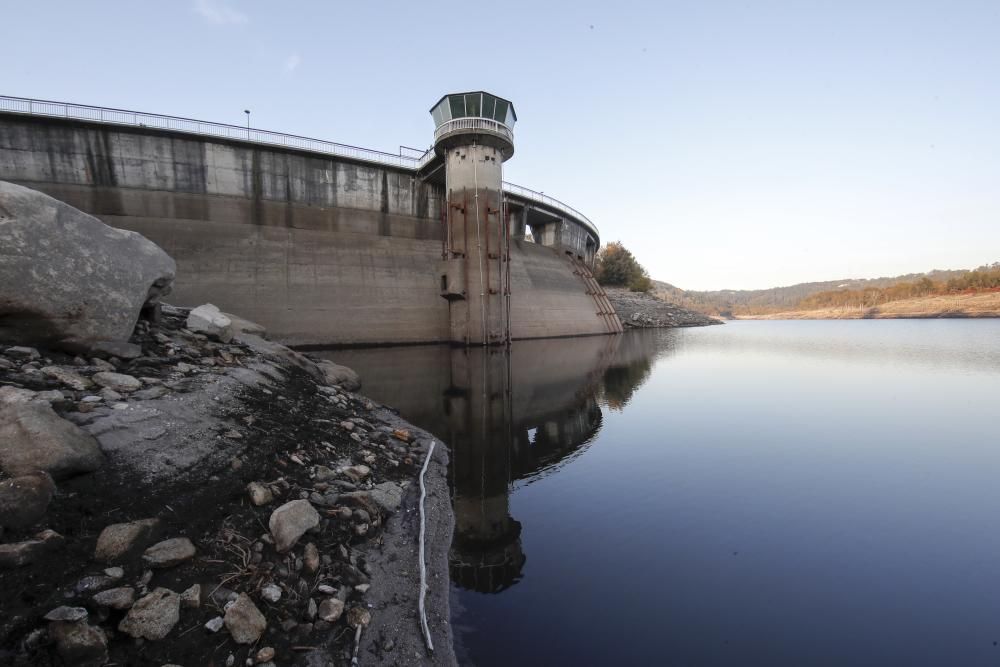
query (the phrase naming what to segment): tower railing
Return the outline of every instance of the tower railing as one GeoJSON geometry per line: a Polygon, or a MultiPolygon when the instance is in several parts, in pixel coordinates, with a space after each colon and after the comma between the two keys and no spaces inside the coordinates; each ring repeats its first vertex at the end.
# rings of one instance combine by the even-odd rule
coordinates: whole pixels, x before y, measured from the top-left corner
{"type": "MultiPolygon", "coordinates": [[[[418,170],[434,159],[435,153],[431,148],[418,158],[317,139],[241,126],[166,115],[79,104],[0,95],[0,112],[71,119],[110,125],[145,127],[272,146],[292,148],[407,169],[418,170]]],[[[583,222],[598,236],[597,227],[583,213],[549,195],[504,181],[503,186],[505,192],[564,213],[583,222]]],[[[443,133],[460,129],[486,129],[502,135],[513,141],[513,133],[506,125],[490,119],[480,118],[458,118],[444,123],[435,132],[435,141],[443,133]]]]}
{"type": "Polygon", "coordinates": [[[482,131],[501,136],[513,143],[513,131],[505,124],[491,119],[476,117],[465,117],[448,120],[435,129],[434,136],[435,143],[442,137],[455,131],[482,131]]]}

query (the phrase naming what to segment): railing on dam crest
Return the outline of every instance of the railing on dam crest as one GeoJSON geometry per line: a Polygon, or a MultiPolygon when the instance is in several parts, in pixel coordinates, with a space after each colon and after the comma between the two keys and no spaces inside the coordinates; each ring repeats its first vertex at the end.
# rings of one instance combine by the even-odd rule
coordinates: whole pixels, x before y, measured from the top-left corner
{"type": "MultiPolygon", "coordinates": [[[[106,124],[159,129],[198,135],[243,141],[258,144],[291,148],[408,169],[419,170],[434,158],[434,149],[429,149],[420,157],[401,155],[323,140],[235,125],[157,114],[79,104],[0,95],[0,112],[63,118],[106,124]]],[[[549,195],[507,182],[503,182],[504,191],[526,200],[543,205],[577,219],[597,235],[597,227],[583,213],[549,195]]],[[[499,122],[489,121],[503,129],[489,128],[496,132],[506,132],[509,140],[513,140],[511,130],[499,122]]],[[[486,119],[464,118],[451,121],[467,121],[486,122],[486,119]]]]}

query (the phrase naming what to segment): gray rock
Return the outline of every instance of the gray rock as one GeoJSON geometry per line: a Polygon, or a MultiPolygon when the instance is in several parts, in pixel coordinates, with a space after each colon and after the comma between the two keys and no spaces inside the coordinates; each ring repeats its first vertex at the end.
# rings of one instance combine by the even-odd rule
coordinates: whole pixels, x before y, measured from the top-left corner
{"type": "Polygon", "coordinates": [[[125,374],[104,371],[94,374],[92,379],[96,384],[120,393],[130,393],[138,390],[142,388],[142,383],[135,377],[125,374]]]}
{"type": "Polygon", "coordinates": [[[204,624],[204,626],[209,632],[216,633],[223,627],[224,623],[224,619],[220,616],[214,617],[204,624]]]}
{"type": "Polygon", "coordinates": [[[307,373],[318,382],[326,382],[325,376],[315,363],[301,354],[287,347],[251,334],[241,333],[234,336],[234,341],[248,347],[252,351],[271,361],[283,366],[290,364],[299,368],[307,373]]]}
{"type": "Polygon", "coordinates": [[[339,469],[338,472],[344,475],[354,482],[359,482],[366,478],[371,472],[369,467],[364,465],[355,465],[353,466],[346,466],[339,469]]]}
{"type": "Polygon", "coordinates": [[[38,402],[51,403],[57,401],[61,401],[65,399],[65,395],[59,390],[50,390],[46,391],[36,392],[32,400],[34,402],[38,402]]]}
{"type": "Polygon", "coordinates": [[[57,652],[66,664],[78,667],[97,667],[106,663],[108,656],[108,642],[105,633],[99,628],[91,626],[85,621],[77,622],[54,622],[50,624],[49,635],[55,642],[57,652]]]}
{"type": "Polygon", "coordinates": [[[234,334],[241,333],[249,334],[262,337],[266,336],[266,329],[261,325],[241,317],[228,313],[223,313],[231,322],[231,328],[234,334]]]}
{"type": "Polygon", "coordinates": [[[64,538],[53,530],[46,530],[36,535],[33,539],[15,543],[0,544],[0,569],[6,569],[18,567],[29,564],[45,553],[49,552],[61,546],[64,542],[64,538]]]}
{"type": "Polygon", "coordinates": [[[81,578],[75,585],[74,590],[78,595],[85,594],[100,590],[108,586],[114,582],[113,578],[103,575],[92,575],[81,578]]]}
{"type": "Polygon", "coordinates": [[[111,562],[123,557],[134,549],[142,548],[154,539],[160,528],[160,520],[152,518],[127,523],[113,524],[104,528],[98,538],[94,558],[102,562],[111,562]]]}
{"type": "Polygon", "coordinates": [[[85,348],[95,341],[124,341],[128,339],[144,306],[152,304],[169,291],[177,268],[174,261],[156,245],[137,233],[109,227],[97,219],[40,192],[6,182],[0,182],[0,243],[5,259],[0,264],[0,317],[5,321],[0,333],[0,341],[15,343],[27,340],[60,346],[85,348]]]}
{"type": "Polygon", "coordinates": [[[328,384],[339,386],[348,391],[358,391],[361,387],[360,379],[358,375],[354,370],[327,360],[323,360],[316,363],[328,384]]]}
{"type": "Polygon", "coordinates": [[[201,601],[201,588],[200,584],[194,584],[180,594],[182,606],[186,608],[199,608],[201,601]]]}
{"type": "Polygon", "coordinates": [[[150,400],[162,397],[170,393],[170,390],[164,386],[155,386],[137,391],[132,394],[132,399],[145,400],[150,400]]]}
{"type": "Polygon", "coordinates": [[[320,516],[307,500],[295,500],[282,505],[271,514],[269,521],[269,529],[275,541],[275,548],[280,553],[288,551],[306,532],[319,524],[320,516]]]}
{"type": "Polygon", "coordinates": [[[38,350],[32,347],[20,346],[14,346],[6,349],[3,353],[7,356],[15,359],[30,360],[39,359],[40,357],[38,350]]]}
{"type": "Polygon", "coordinates": [[[233,337],[235,332],[233,326],[232,320],[212,304],[205,304],[191,310],[187,318],[186,325],[189,330],[198,333],[202,333],[227,344],[233,337]]]}
{"type": "Polygon", "coordinates": [[[111,567],[103,570],[104,574],[111,578],[116,580],[120,579],[124,576],[124,572],[123,568],[119,567],[111,567]]]}
{"type": "Polygon", "coordinates": [[[75,390],[82,391],[87,389],[92,385],[91,381],[74,371],[56,366],[47,366],[40,369],[43,374],[54,379],[75,390]]]}
{"type": "Polygon", "coordinates": [[[82,607],[78,607],[60,606],[48,612],[43,618],[50,621],[76,622],[88,618],[88,611],[82,607]]]}
{"type": "Polygon", "coordinates": [[[142,355],[142,350],[140,346],[132,343],[121,341],[97,341],[90,344],[89,348],[92,353],[128,360],[136,359],[142,355]]]}
{"type": "Polygon", "coordinates": [[[352,628],[365,627],[369,625],[371,621],[371,613],[366,609],[362,607],[353,607],[348,611],[347,622],[352,628]]]}
{"type": "Polygon", "coordinates": [[[276,603],[281,599],[282,591],[280,587],[274,584],[267,584],[261,588],[261,598],[270,603],[276,603]]]}
{"type": "Polygon", "coordinates": [[[342,616],[344,609],[344,602],[336,598],[327,598],[319,605],[318,614],[319,618],[330,623],[335,623],[342,616]]]}
{"type": "Polygon", "coordinates": [[[316,465],[314,471],[316,481],[322,482],[331,480],[336,476],[336,472],[328,467],[323,465],[316,465]]]}
{"type": "Polygon", "coordinates": [[[161,640],[172,630],[179,620],[180,604],[180,596],[171,590],[163,588],[157,588],[149,594],[141,598],[133,605],[124,619],[120,622],[118,629],[133,637],[151,640],[161,640]]]}
{"type": "Polygon", "coordinates": [[[0,481],[0,526],[4,527],[19,528],[29,526],[40,520],[45,514],[48,506],[56,490],[56,486],[48,473],[42,471],[30,474],[0,481]]]}
{"type": "Polygon", "coordinates": [[[392,513],[398,510],[402,500],[402,496],[403,492],[400,486],[392,482],[387,482],[376,485],[368,491],[369,498],[381,509],[386,513],[392,513]]]}
{"type": "Polygon", "coordinates": [[[260,506],[268,504],[273,501],[273,493],[269,488],[258,482],[252,482],[246,487],[252,502],[256,506],[260,506]]]}
{"type": "Polygon", "coordinates": [[[246,594],[242,594],[227,608],[224,618],[225,625],[234,641],[239,644],[251,644],[257,641],[262,635],[267,626],[266,619],[246,594]]]}
{"type": "Polygon", "coordinates": [[[310,542],[305,545],[303,555],[303,563],[305,570],[312,575],[318,571],[320,564],[320,555],[318,549],[314,543],[310,542]]]}
{"type": "Polygon", "coordinates": [[[196,554],[196,549],[188,537],[180,537],[162,541],[146,549],[142,557],[145,564],[152,568],[165,568],[174,566],[191,558],[196,554]]]}
{"type": "Polygon", "coordinates": [[[20,476],[39,471],[46,471],[56,480],[64,479],[81,473],[94,471],[102,465],[104,458],[95,439],[70,422],[59,417],[49,405],[37,403],[0,405],[0,469],[11,476],[20,476]]]}
{"type": "Polygon", "coordinates": [[[117,369],[114,365],[102,359],[94,357],[90,361],[91,365],[98,369],[100,371],[109,371],[113,372],[117,369]]]}
{"type": "Polygon", "coordinates": [[[106,590],[98,593],[92,597],[92,601],[99,606],[119,610],[126,610],[131,608],[135,599],[135,590],[130,586],[124,586],[106,590]]]}
{"type": "Polygon", "coordinates": [[[15,404],[24,404],[36,400],[36,394],[38,393],[31,390],[5,385],[0,387],[0,405],[15,404]]]}
{"type": "MultiPolygon", "coordinates": [[[[109,388],[103,388],[100,393],[100,398],[109,403],[114,403],[123,400],[123,395],[109,388]]],[[[87,402],[88,397],[82,398],[83,402],[87,402]]],[[[98,398],[97,396],[92,398],[98,398]]]]}

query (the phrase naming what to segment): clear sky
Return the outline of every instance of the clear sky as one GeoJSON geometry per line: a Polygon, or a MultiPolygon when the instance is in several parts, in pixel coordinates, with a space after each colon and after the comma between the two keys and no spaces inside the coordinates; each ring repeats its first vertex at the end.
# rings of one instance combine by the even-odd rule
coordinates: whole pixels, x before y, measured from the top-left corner
{"type": "Polygon", "coordinates": [[[506,167],[507,179],[554,196],[585,212],[599,226],[604,241],[621,239],[655,277],[688,289],[759,288],[811,280],[878,276],[940,268],[965,268],[1000,259],[1000,1],[922,0],[603,2],[448,2],[368,0],[314,2],[214,0],[67,2],[4,0],[3,9],[5,65],[0,69],[0,93],[141,110],[242,124],[250,107],[254,126],[396,152],[400,144],[426,148],[434,131],[428,109],[445,92],[482,88],[513,100],[518,113],[515,156],[506,167]]]}

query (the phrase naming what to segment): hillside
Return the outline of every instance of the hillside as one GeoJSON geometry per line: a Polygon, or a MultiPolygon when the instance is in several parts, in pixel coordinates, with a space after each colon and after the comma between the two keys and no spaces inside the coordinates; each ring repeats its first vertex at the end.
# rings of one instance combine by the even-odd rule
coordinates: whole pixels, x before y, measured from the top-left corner
{"type": "Polygon", "coordinates": [[[732,317],[755,317],[805,310],[800,307],[801,302],[817,294],[842,290],[884,289],[902,283],[912,283],[925,278],[940,284],[962,277],[970,272],[966,269],[952,270],[933,270],[928,272],[870,279],[859,279],[849,278],[838,280],[802,283],[788,286],[756,290],[732,290],[702,291],[684,290],[665,282],[653,280],[653,292],[664,300],[711,316],[732,317]]]}
{"type": "Polygon", "coordinates": [[[1000,317],[1000,291],[986,291],[981,293],[932,295],[894,301],[870,308],[848,307],[836,307],[806,310],[796,310],[767,314],[739,316],[735,319],[766,319],[771,320],[794,319],[850,319],[961,318],[1000,317]]]}

